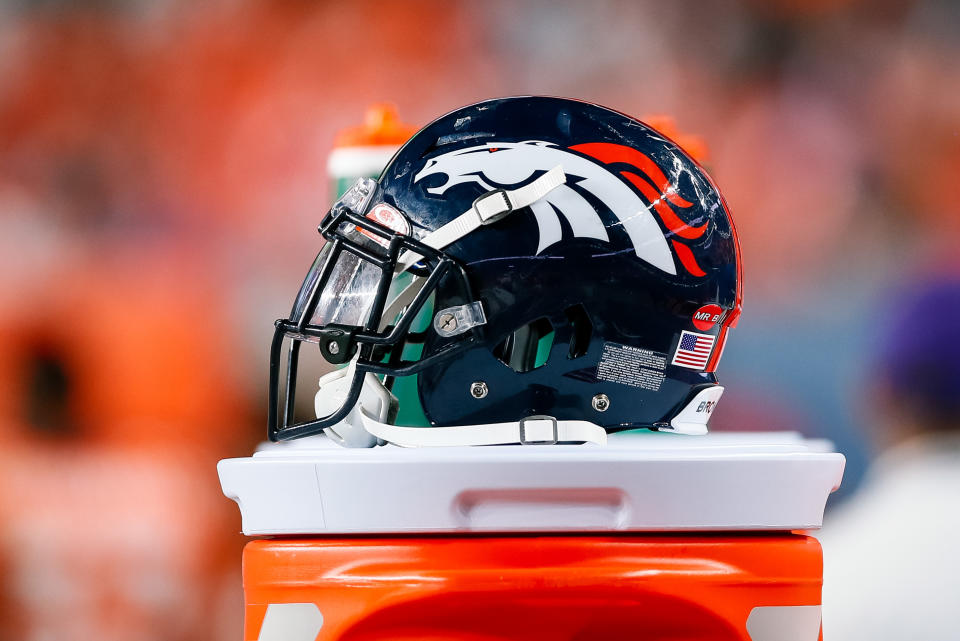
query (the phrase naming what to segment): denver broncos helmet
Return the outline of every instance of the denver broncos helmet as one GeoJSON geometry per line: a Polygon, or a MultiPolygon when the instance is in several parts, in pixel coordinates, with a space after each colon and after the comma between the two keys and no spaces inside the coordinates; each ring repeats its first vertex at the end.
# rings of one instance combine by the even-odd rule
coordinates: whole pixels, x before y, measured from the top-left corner
{"type": "Polygon", "coordinates": [[[277,321],[271,352],[269,423],[271,441],[324,433],[345,446],[371,446],[388,442],[405,446],[604,442],[609,432],[639,428],[694,434],[706,432],[707,420],[723,390],[714,374],[728,334],[742,308],[738,240],[724,200],[705,171],[671,140],[629,116],[586,102],[546,97],[513,97],[482,102],[451,112],[423,128],[398,151],[377,180],[361,179],[331,208],[318,229],[326,240],[297,295],[290,317],[277,321]],[[303,343],[314,343],[325,360],[341,368],[322,377],[314,404],[317,418],[299,422],[294,415],[298,360],[303,343]]]}

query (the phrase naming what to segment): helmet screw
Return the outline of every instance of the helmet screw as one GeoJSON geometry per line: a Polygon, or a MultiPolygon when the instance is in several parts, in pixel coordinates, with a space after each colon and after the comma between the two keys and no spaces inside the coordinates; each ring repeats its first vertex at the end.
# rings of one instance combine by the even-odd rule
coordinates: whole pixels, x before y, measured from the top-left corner
{"type": "Polygon", "coordinates": [[[482,381],[476,381],[471,384],[470,389],[470,393],[473,397],[477,399],[481,399],[487,396],[488,392],[488,387],[486,383],[482,381]]]}
{"type": "Polygon", "coordinates": [[[334,355],[338,354],[340,350],[339,345],[336,341],[329,341],[327,344],[327,348],[330,354],[334,355]]]}
{"type": "Polygon", "coordinates": [[[451,313],[443,313],[438,320],[438,324],[440,328],[447,332],[451,332],[456,330],[458,323],[456,317],[451,313]]]}
{"type": "Polygon", "coordinates": [[[605,394],[596,394],[592,399],[592,405],[593,409],[599,412],[605,412],[610,406],[610,401],[609,397],[605,394]]]}

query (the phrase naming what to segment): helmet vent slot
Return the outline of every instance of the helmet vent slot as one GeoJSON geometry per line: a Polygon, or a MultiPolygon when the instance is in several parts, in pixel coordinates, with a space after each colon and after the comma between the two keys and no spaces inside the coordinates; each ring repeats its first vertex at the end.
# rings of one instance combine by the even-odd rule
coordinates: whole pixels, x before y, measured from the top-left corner
{"type": "Polygon", "coordinates": [[[546,364],[553,344],[554,334],[554,327],[547,318],[540,318],[529,323],[511,333],[493,349],[493,353],[496,358],[516,372],[521,373],[531,371],[546,364]]]}
{"type": "Polygon", "coordinates": [[[571,326],[571,336],[569,346],[568,359],[574,359],[585,356],[588,350],[593,331],[593,326],[585,307],[581,304],[577,304],[566,308],[564,312],[571,326]]]}

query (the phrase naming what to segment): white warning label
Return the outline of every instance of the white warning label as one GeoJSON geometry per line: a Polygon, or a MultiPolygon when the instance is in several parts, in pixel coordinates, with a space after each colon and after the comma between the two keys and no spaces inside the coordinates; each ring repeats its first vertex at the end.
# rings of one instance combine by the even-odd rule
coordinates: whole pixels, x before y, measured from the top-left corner
{"type": "Polygon", "coordinates": [[[608,342],[604,344],[601,359],[597,368],[597,379],[654,391],[658,391],[665,378],[664,372],[667,362],[667,354],[615,343],[608,342]]]}

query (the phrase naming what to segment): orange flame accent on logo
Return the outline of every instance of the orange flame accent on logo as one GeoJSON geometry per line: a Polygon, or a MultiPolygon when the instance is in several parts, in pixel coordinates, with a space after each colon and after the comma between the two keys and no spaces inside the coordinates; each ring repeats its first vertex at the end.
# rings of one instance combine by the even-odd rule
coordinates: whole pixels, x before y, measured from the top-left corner
{"type": "Polygon", "coordinates": [[[695,227],[681,220],[664,201],[664,196],[655,191],[651,185],[632,172],[624,171],[619,172],[639,189],[650,202],[670,231],[685,239],[696,239],[701,237],[706,230],[708,223],[695,227]]]}
{"type": "MultiPolygon", "coordinates": [[[[585,143],[570,147],[570,149],[590,156],[606,164],[621,163],[628,164],[639,170],[641,175],[630,171],[621,171],[620,174],[642,193],[649,202],[667,228],[675,235],[688,240],[695,240],[703,236],[708,226],[709,222],[694,226],[682,220],[667,203],[686,210],[694,204],[680,196],[675,185],[671,184],[666,175],[652,159],[635,149],[614,143],[585,143]]],[[[698,277],[706,275],[697,263],[692,250],[687,246],[671,239],[671,243],[683,267],[691,274],[698,277]]]]}
{"type": "Polygon", "coordinates": [[[680,261],[686,270],[693,275],[699,277],[707,275],[698,265],[690,248],[674,240],[670,241],[680,261]]]}

